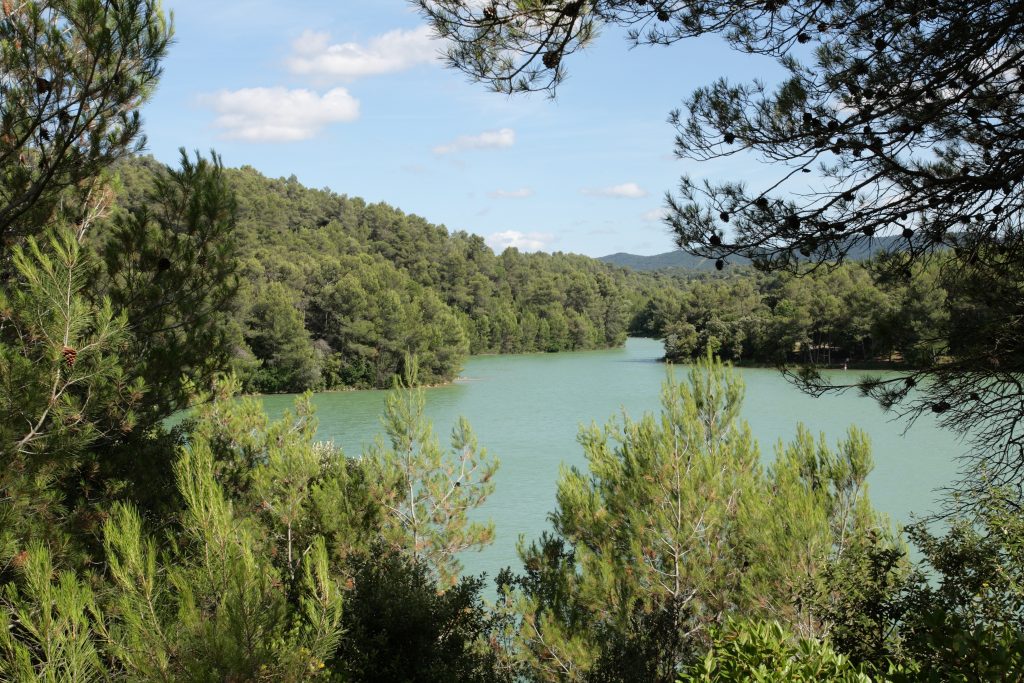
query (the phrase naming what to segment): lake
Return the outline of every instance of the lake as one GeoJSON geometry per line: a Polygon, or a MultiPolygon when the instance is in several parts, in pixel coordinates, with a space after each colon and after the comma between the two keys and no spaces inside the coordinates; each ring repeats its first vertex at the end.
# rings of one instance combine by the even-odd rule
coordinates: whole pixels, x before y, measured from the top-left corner
{"type": "MultiPolygon", "coordinates": [[[[428,413],[444,445],[458,416],[467,416],[482,445],[501,460],[495,491],[481,511],[496,523],[496,542],[483,552],[467,554],[463,559],[466,572],[494,575],[504,566],[519,567],[515,546],[520,533],[532,540],[549,527],[546,516],[554,508],[556,483],[560,464],[586,465],[581,448],[576,440],[579,424],[601,423],[624,410],[634,418],[659,409],[660,387],[667,370],[659,361],[663,348],[658,340],[630,339],[622,349],[573,353],[474,357],[468,360],[461,379],[452,385],[428,390],[428,413]]],[[[955,479],[962,446],[947,432],[937,429],[929,414],[904,434],[905,424],[893,422],[871,401],[852,393],[812,398],[792,387],[775,369],[740,369],[747,388],[743,414],[760,443],[763,456],[771,458],[776,441],[792,439],[798,422],[804,422],[816,434],[823,431],[832,445],[844,436],[850,424],[863,428],[871,437],[876,468],[868,481],[873,504],[899,522],[908,522],[914,514],[923,515],[938,509],[941,488],[955,479]]],[[[351,456],[359,453],[383,431],[381,424],[385,391],[365,391],[316,394],[321,439],[333,441],[351,456]]],[[[275,417],[292,405],[293,396],[265,396],[267,411],[275,417]]],[[[844,380],[859,376],[852,370],[844,380]]]]}

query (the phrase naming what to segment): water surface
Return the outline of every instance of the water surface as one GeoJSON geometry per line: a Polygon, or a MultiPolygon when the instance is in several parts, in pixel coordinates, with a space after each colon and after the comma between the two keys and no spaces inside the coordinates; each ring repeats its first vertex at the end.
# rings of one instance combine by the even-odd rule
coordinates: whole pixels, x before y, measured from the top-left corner
{"type": "MultiPolygon", "coordinates": [[[[458,416],[467,416],[482,446],[499,457],[502,465],[496,476],[496,490],[481,511],[496,522],[496,542],[485,551],[465,556],[466,572],[496,574],[504,565],[519,568],[515,548],[520,533],[532,540],[548,527],[547,516],[554,506],[556,484],[560,463],[586,465],[576,438],[580,424],[601,423],[624,410],[635,418],[658,408],[666,367],[658,361],[663,349],[657,340],[630,339],[624,349],[575,353],[475,357],[468,360],[461,379],[453,385],[428,390],[428,413],[444,445],[458,416]]],[[[812,398],[798,391],[773,369],[740,369],[747,386],[743,417],[749,422],[765,456],[770,458],[776,441],[792,439],[799,421],[809,426],[814,433],[824,432],[831,444],[844,437],[850,424],[864,428],[872,439],[875,469],[868,482],[874,505],[900,523],[938,509],[940,494],[935,490],[953,481],[961,445],[926,416],[904,434],[905,424],[891,422],[874,403],[853,393],[812,398]]],[[[368,391],[316,394],[321,439],[335,441],[348,455],[358,454],[383,431],[380,422],[386,392],[368,391]]],[[[291,405],[293,396],[269,396],[264,399],[269,413],[275,416],[291,405]]]]}

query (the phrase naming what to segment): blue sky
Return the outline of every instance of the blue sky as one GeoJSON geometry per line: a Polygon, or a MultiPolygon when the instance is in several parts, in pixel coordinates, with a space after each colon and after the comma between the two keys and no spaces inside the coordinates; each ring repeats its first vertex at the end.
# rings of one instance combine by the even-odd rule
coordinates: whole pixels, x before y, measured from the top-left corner
{"type": "Polygon", "coordinates": [[[722,75],[739,80],[776,73],[770,60],[733,53],[715,38],[689,41],[674,46],[630,49],[622,36],[608,29],[592,46],[567,62],[569,77],[553,101],[541,95],[509,97],[492,93],[436,60],[440,45],[429,39],[421,18],[405,0],[279,1],[177,0],[164,5],[175,15],[176,35],[159,89],[143,110],[150,152],[165,163],[175,163],[179,148],[219,151],[228,166],[250,165],[272,177],[296,175],[304,184],[390,204],[451,228],[482,234],[498,252],[511,243],[526,250],[568,251],[598,256],[619,251],[654,255],[674,248],[666,227],[658,220],[666,191],[675,187],[680,175],[753,180],[763,171],[753,160],[737,158],[705,165],[672,158],[673,131],[665,119],[691,90],[722,75]]]}

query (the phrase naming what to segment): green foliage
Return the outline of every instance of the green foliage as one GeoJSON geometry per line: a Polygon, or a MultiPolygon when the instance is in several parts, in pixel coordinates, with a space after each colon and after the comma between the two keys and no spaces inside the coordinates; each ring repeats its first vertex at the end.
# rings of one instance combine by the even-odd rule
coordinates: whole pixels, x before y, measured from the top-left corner
{"type": "Polygon", "coordinates": [[[1024,671],[1022,631],[1024,616],[1021,580],[1022,517],[1012,495],[991,487],[985,497],[947,519],[948,525],[941,535],[924,523],[913,524],[905,530],[923,558],[910,568],[901,552],[870,534],[824,570],[817,594],[806,596],[816,617],[826,624],[833,647],[864,668],[898,681],[942,681],[1017,680],[1024,671]]]}
{"type": "Polygon", "coordinates": [[[692,279],[650,301],[631,324],[635,331],[664,337],[667,360],[686,362],[709,350],[733,361],[766,364],[799,363],[830,368],[850,363],[863,365],[902,361],[904,366],[921,367],[933,362],[951,335],[950,312],[939,266],[918,269],[913,283],[890,282],[876,283],[870,278],[868,265],[854,263],[811,272],[798,277],[785,273],[763,274],[752,269],[738,270],[723,276],[692,279]]]}
{"type": "MultiPolygon", "coordinates": [[[[2,321],[5,342],[0,373],[4,387],[3,452],[9,454],[34,454],[78,453],[98,437],[99,427],[96,423],[103,411],[116,411],[118,401],[141,389],[141,380],[125,387],[116,355],[126,350],[127,317],[115,314],[109,299],[94,306],[85,295],[89,260],[70,230],[58,230],[49,235],[42,244],[29,237],[26,249],[16,246],[12,260],[23,286],[0,299],[4,314],[2,321]]],[[[133,428],[133,416],[122,408],[124,430],[133,428]]]]}
{"type": "Polygon", "coordinates": [[[644,672],[645,680],[672,681],[681,665],[694,656],[708,637],[708,628],[729,615],[774,618],[813,636],[825,628],[799,599],[806,586],[819,582],[822,568],[882,523],[866,500],[865,479],[872,466],[866,436],[854,430],[836,453],[801,429],[792,445],[779,447],[774,464],[765,471],[747,425],[738,418],[744,392],[742,382],[719,361],[708,358],[691,370],[688,383],[679,385],[671,376],[664,386],[661,415],[584,429],[580,435],[590,470],[564,469],[559,481],[556,512],[552,516],[555,534],[520,549],[527,572],[521,577],[504,576],[504,605],[522,616],[519,657],[535,680],[632,680],[629,671],[644,672]]]}
{"type": "Polygon", "coordinates": [[[176,435],[165,430],[161,421],[187,404],[193,383],[202,382],[226,362],[225,313],[220,309],[232,294],[231,199],[221,181],[219,165],[184,159],[181,173],[165,169],[155,182],[165,190],[153,195],[150,212],[118,217],[102,238],[87,236],[82,226],[59,225],[26,237],[11,253],[12,271],[0,292],[0,453],[3,462],[1,515],[10,521],[3,535],[25,546],[27,529],[38,522],[37,538],[49,538],[55,551],[67,543],[62,536],[72,524],[78,528],[72,552],[97,552],[100,523],[113,500],[130,498],[148,510],[171,505],[174,492],[171,471],[176,435]],[[167,256],[180,257],[181,261],[164,268],[167,256]],[[150,456],[140,463],[136,453],[143,448],[150,456]],[[105,244],[106,259],[96,256],[105,244]]]}
{"type": "Polygon", "coordinates": [[[258,289],[253,295],[254,301],[249,309],[249,316],[247,341],[255,356],[264,361],[249,379],[250,389],[262,392],[297,391],[307,388],[320,388],[322,384],[321,373],[316,353],[304,325],[302,314],[297,308],[298,300],[282,283],[272,282],[258,289]]]}
{"type": "Polygon", "coordinates": [[[218,481],[223,481],[235,509],[253,511],[247,516],[255,531],[250,542],[269,556],[287,595],[293,594],[303,559],[322,542],[327,551],[329,575],[346,586],[346,607],[341,624],[343,635],[325,665],[325,671],[348,680],[500,680],[496,656],[487,643],[496,626],[480,600],[481,579],[459,578],[455,553],[488,541],[493,526],[467,522],[466,513],[494,488],[489,480],[496,466],[477,448],[466,423],[459,424],[461,450],[451,455],[442,453],[423,414],[424,390],[399,385],[389,398],[386,419],[394,450],[379,448],[359,459],[346,459],[335,447],[315,442],[316,422],[308,396],[297,400],[294,412],[270,423],[257,400],[230,398],[238,383],[219,384],[213,398],[199,410],[193,433],[194,447],[209,448],[218,481]],[[413,514],[400,520],[394,516],[409,500],[413,514]],[[413,498],[404,498],[413,486],[413,498]]]}
{"type": "Polygon", "coordinates": [[[1016,680],[1024,673],[1022,630],[1022,518],[1012,496],[993,488],[985,498],[951,519],[948,529],[939,536],[925,524],[913,524],[906,532],[923,557],[913,568],[908,567],[903,552],[870,532],[825,566],[812,594],[804,596],[815,619],[822,624],[829,639],[797,637],[777,623],[729,623],[714,638],[704,660],[690,667],[682,680],[864,680],[943,681],[1016,680]]]}
{"type": "MultiPolygon", "coordinates": [[[[817,441],[801,424],[793,441],[777,445],[775,457],[764,478],[761,497],[747,499],[746,512],[740,521],[743,540],[741,555],[746,566],[741,584],[746,604],[756,606],[746,614],[780,620],[803,635],[820,635],[830,633],[830,623],[805,602],[805,594],[816,590],[825,580],[831,568],[843,562],[870,538],[875,538],[880,546],[899,554],[898,546],[884,519],[873,510],[867,496],[866,478],[873,467],[867,435],[853,427],[833,451],[821,436],[817,441]]],[[[840,585],[838,594],[822,596],[821,606],[836,609],[833,604],[848,599],[848,588],[840,585]]]]}
{"type": "Polygon", "coordinates": [[[105,671],[90,628],[101,618],[93,591],[70,571],[55,572],[49,552],[43,544],[35,542],[17,560],[24,581],[20,590],[12,582],[4,585],[0,605],[0,676],[10,681],[102,681],[105,671]]]}
{"type": "MultiPolygon", "coordinates": [[[[453,380],[468,350],[468,342],[459,319],[451,309],[442,302],[435,291],[417,284],[405,273],[381,258],[362,254],[342,257],[323,266],[308,286],[310,292],[308,317],[315,322],[312,327],[337,366],[328,380],[334,385],[369,387],[386,386],[393,376],[405,373],[404,360],[409,353],[417,356],[421,373],[420,380],[429,385],[453,380]]],[[[254,348],[258,358],[263,355],[254,348]]]]}
{"type": "Polygon", "coordinates": [[[24,549],[32,539],[62,546],[61,528],[67,521],[67,502],[75,503],[76,493],[65,494],[66,488],[78,485],[81,470],[88,470],[95,458],[90,449],[98,440],[133,430],[137,418],[134,410],[144,391],[142,379],[126,376],[120,362],[129,345],[128,321],[123,314],[116,314],[108,299],[95,304],[86,294],[91,260],[69,229],[58,229],[41,241],[29,236],[24,247],[16,247],[12,259],[21,286],[8,292],[0,290],[0,503],[0,541],[13,553],[24,549]]]}
{"type": "Polygon", "coordinates": [[[808,587],[802,598],[808,602],[810,610],[823,625],[834,647],[857,663],[873,666],[876,671],[885,671],[894,661],[906,661],[898,656],[902,648],[901,622],[911,609],[903,594],[912,574],[903,550],[883,541],[876,534],[862,538],[822,569],[820,581],[808,587]]]}
{"type": "Polygon", "coordinates": [[[944,535],[938,535],[922,524],[911,526],[907,534],[924,556],[923,572],[915,576],[902,597],[905,611],[901,625],[904,659],[915,664],[921,680],[969,681],[974,680],[1014,680],[1024,676],[1024,520],[1015,493],[994,487],[969,513],[957,515],[944,535]]]}
{"type": "Polygon", "coordinates": [[[702,683],[744,681],[756,681],[764,683],[814,683],[820,681],[839,683],[869,683],[873,680],[844,656],[835,652],[828,644],[813,639],[796,637],[777,622],[741,622],[730,620],[713,634],[711,647],[701,662],[689,668],[680,679],[680,683],[702,683]]]}
{"type": "Polygon", "coordinates": [[[14,680],[169,680],[181,681],[242,680],[301,681],[318,675],[341,637],[341,588],[330,572],[323,538],[313,540],[303,558],[301,576],[289,586],[270,559],[250,518],[238,515],[214,477],[213,455],[205,444],[184,451],[176,467],[178,486],[185,504],[180,533],[167,550],[159,550],[156,540],[144,531],[140,515],[130,506],[117,506],[104,526],[106,569],[111,583],[98,601],[86,580],[67,570],[55,575],[47,548],[35,544],[19,559],[21,581],[5,585],[0,669],[14,680]]]}
{"type": "Polygon", "coordinates": [[[462,566],[456,555],[469,550],[480,549],[494,540],[494,524],[469,521],[468,513],[482,504],[494,489],[493,477],[500,463],[481,448],[467,421],[463,417],[452,431],[450,453],[442,449],[425,414],[426,398],[425,390],[417,387],[417,366],[414,360],[409,360],[410,373],[402,381],[396,378],[394,390],[387,397],[384,424],[389,446],[380,439],[365,457],[376,494],[385,512],[381,533],[387,543],[430,567],[445,585],[455,584],[462,566]]]}
{"type": "Polygon", "coordinates": [[[208,386],[213,376],[229,365],[233,342],[228,316],[237,290],[236,199],[229,187],[220,158],[213,152],[209,160],[197,155],[193,160],[181,149],[180,168],[162,167],[152,176],[152,185],[140,205],[118,210],[97,237],[103,255],[104,271],[97,276],[101,291],[111,299],[113,307],[127,317],[132,334],[125,372],[143,379],[148,387],[142,402],[141,428],[147,430],[188,405],[192,385],[208,386]]]}
{"type": "Polygon", "coordinates": [[[176,554],[158,553],[154,541],[143,536],[138,515],[128,507],[119,509],[105,528],[109,571],[119,592],[116,612],[120,619],[111,626],[116,658],[136,677],[146,680],[204,680],[232,678],[246,680],[304,680],[319,672],[340,638],[341,588],[328,572],[327,553],[322,538],[312,541],[304,558],[301,578],[287,579],[274,565],[251,520],[238,515],[213,476],[213,457],[207,445],[198,445],[184,452],[176,467],[179,487],[186,506],[176,554]],[[298,601],[289,600],[289,588],[299,595],[298,601]]]}
{"type": "Polygon", "coordinates": [[[345,635],[330,667],[346,680],[369,683],[392,683],[410,681],[425,683],[446,683],[450,681],[480,683],[515,680],[502,671],[492,640],[496,629],[496,616],[485,607],[480,595],[483,583],[481,579],[465,577],[445,591],[439,591],[428,566],[381,548],[369,556],[358,558],[353,566],[354,588],[346,597],[343,625],[345,635]]]}
{"type": "Polygon", "coordinates": [[[319,536],[324,538],[334,560],[343,560],[350,555],[368,551],[382,524],[382,512],[370,471],[363,460],[347,458],[332,445],[315,441],[317,423],[309,395],[297,398],[294,409],[271,423],[259,401],[251,398],[233,398],[239,387],[237,380],[229,379],[215,385],[214,391],[200,407],[191,430],[191,442],[212,451],[215,476],[231,501],[239,508],[252,512],[259,524],[261,538],[281,571],[292,580],[297,576],[301,559],[319,536]]]}

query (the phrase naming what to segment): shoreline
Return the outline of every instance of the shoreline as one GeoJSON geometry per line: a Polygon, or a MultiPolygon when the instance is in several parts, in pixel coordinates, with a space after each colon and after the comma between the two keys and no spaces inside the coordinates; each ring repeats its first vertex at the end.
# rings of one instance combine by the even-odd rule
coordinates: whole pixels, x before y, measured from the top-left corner
{"type": "MultiPolygon", "coordinates": [[[[853,371],[912,372],[922,369],[899,361],[887,361],[879,360],[850,363],[844,368],[842,364],[812,366],[822,371],[853,371]]],[[[500,353],[494,352],[471,354],[466,359],[481,358],[548,356],[567,354],[594,353],[621,349],[625,348],[625,342],[619,345],[575,350],[547,351],[532,351],[512,353],[500,353]]],[[[388,391],[391,388],[363,388],[346,386],[313,390],[309,390],[316,394],[327,394],[361,392],[388,391]]],[[[731,360],[727,362],[737,368],[781,371],[783,368],[778,364],[731,360]]],[[[417,388],[434,389],[451,387],[461,382],[473,381],[473,378],[460,375],[447,382],[417,385],[417,388]]],[[[673,365],[684,367],[691,365],[695,359],[688,359],[682,362],[668,360],[665,355],[651,360],[663,365],[673,365]]],[[[240,395],[248,397],[298,395],[305,392],[243,393],[240,395]]],[[[626,341],[632,339],[660,341],[657,337],[629,336],[626,341]]],[[[811,366],[801,363],[795,363],[785,369],[797,370],[811,366]]]]}
{"type": "MultiPolygon", "coordinates": [[[[810,367],[824,371],[919,371],[923,368],[899,362],[891,361],[867,361],[847,364],[845,368],[842,364],[820,365],[814,366],[798,362],[788,366],[781,366],[777,364],[761,363],[754,361],[736,361],[732,360],[727,362],[734,367],[752,369],[797,370],[810,367]]],[[[688,365],[692,363],[694,359],[683,362],[670,361],[665,356],[658,361],[665,364],[688,365]]]]}
{"type": "MultiPolygon", "coordinates": [[[[478,358],[542,356],[552,356],[562,354],[571,354],[601,352],[625,348],[625,342],[619,345],[594,348],[554,351],[531,351],[512,353],[501,353],[497,352],[473,354],[468,355],[466,359],[478,358]]],[[[390,388],[363,388],[347,386],[312,390],[305,390],[317,394],[325,394],[359,392],[390,391],[390,388]]],[[[433,389],[451,387],[460,381],[471,381],[471,378],[460,375],[447,382],[417,385],[416,388],[433,389]]],[[[301,395],[304,391],[298,392],[259,392],[253,393],[247,392],[239,395],[246,397],[275,396],[301,395]]],[[[651,337],[627,337],[627,339],[656,339],[651,337]]],[[[664,357],[661,357],[657,362],[664,362],[664,357]]]]}

